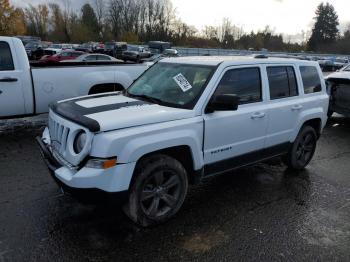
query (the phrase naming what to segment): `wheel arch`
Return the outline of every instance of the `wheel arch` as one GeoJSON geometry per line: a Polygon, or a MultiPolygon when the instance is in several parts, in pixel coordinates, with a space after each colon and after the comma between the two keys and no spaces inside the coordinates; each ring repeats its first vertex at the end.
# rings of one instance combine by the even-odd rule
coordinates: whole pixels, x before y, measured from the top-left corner
{"type": "Polygon", "coordinates": [[[322,126],[322,122],[321,118],[313,118],[308,120],[303,123],[302,127],[307,126],[311,126],[316,132],[318,138],[320,137],[321,133],[322,126]]]}
{"type": "Polygon", "coordinates": [[[187,145],[178,145],[180,146],[175,146],[161,149],[151,152],[147,153],[142,156],[137,160],[136,165],[146,158],[150,157],[154,155],[165,155],[171,157],[175,159],[181,163],[185,169],[187,173],[189,182],[193,184],[197,179],[198,174],[195,169],[195,165],[191,148],[187,145]]]}
{"type": "Polygon", "coordinates": [[[118,91],[120,91],[124,90],[124,86],[122,84],[118,83],[103,83],[101,84],[97,84],[93,86],[90,88],[88,93],[89,95],[103,93],[118,91]]]}

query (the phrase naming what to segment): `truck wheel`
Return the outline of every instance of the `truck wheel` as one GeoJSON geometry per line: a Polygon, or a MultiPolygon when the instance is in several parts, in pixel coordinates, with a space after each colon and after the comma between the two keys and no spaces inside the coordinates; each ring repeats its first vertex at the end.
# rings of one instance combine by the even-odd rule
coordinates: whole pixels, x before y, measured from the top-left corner
{"type": "Polygon", "coordinates": [[[284,158],[285,164],[290,168],[296,170],[302,170],[308,165],[312,158],[314,154],[316,148],[317,138],[316,131],[310,126],[304,126],[300,131],[298,135],[288,153],[284,158]]]}
{"type": "Polygon", "coordinates": [[[124,208],[125,213],[136,223],[144,227],[160,224],[172,218],[178,211],[181,207],[186,197],[188,186],[187,172],[181,163],[175,159],[168,156],[159,154],[143,159],[137,164],[129,193],[129,199],[124,208]]]}

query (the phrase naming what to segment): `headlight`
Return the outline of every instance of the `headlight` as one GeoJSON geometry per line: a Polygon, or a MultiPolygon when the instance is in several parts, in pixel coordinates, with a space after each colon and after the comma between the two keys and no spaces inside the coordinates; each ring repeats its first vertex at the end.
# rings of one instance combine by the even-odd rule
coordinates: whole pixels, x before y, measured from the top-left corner
{"type": "Polygon", "coordinates": [[[73,146],[75,153],[78,154],[82,151],[86,143],[86,140],[87,136],[85,132],[83,131],[82,131],[78,133],[74,141],[73,146]]]}

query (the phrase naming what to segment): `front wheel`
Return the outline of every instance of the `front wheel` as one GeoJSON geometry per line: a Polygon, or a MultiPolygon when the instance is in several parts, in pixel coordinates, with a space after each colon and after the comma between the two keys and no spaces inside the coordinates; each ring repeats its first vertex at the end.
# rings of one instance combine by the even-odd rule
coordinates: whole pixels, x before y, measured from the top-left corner
{"type": "Polygon", "coordinates": [[[292,146],[287,154],[284,159],[285,164],[290,168],[296,170],[301,170],[305,168],[311,160],[315,152],[317,140],[317,136],[315,130],[310,126],[304,126],[300,131],[292,146]]]}
{"type": "Polygon", "coordinates": [[[135,222],[140,225],[145,227],[160,224],[172,218],[178,211],[181,207],[186,197],[188,186],[187,172],[181,163],[175,159],[165,155],[154,155],[140,161],[137,165],[129,194],[129,200],[124,209],[127,215],[135,222]]]}

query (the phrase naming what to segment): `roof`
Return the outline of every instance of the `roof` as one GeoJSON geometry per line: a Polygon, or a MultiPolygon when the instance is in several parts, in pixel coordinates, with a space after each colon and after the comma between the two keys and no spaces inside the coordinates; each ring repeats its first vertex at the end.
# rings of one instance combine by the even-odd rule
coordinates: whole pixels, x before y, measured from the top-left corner
{"type": "Polygon", "coordinates": [[[252,56],[190,56],[186,57],[182,57],[164,58],[159,62],[176,63],[196,64],[205,65],[209,65],[216,66],[224,62],[227,65],[233,65],[254,64],[263,64],[284,63],[303,64],[312,64],[317,65],[317,62],[302,60],[287,58],[277,58],[273,57],[265,58],[255,58],[252,56]]]}

